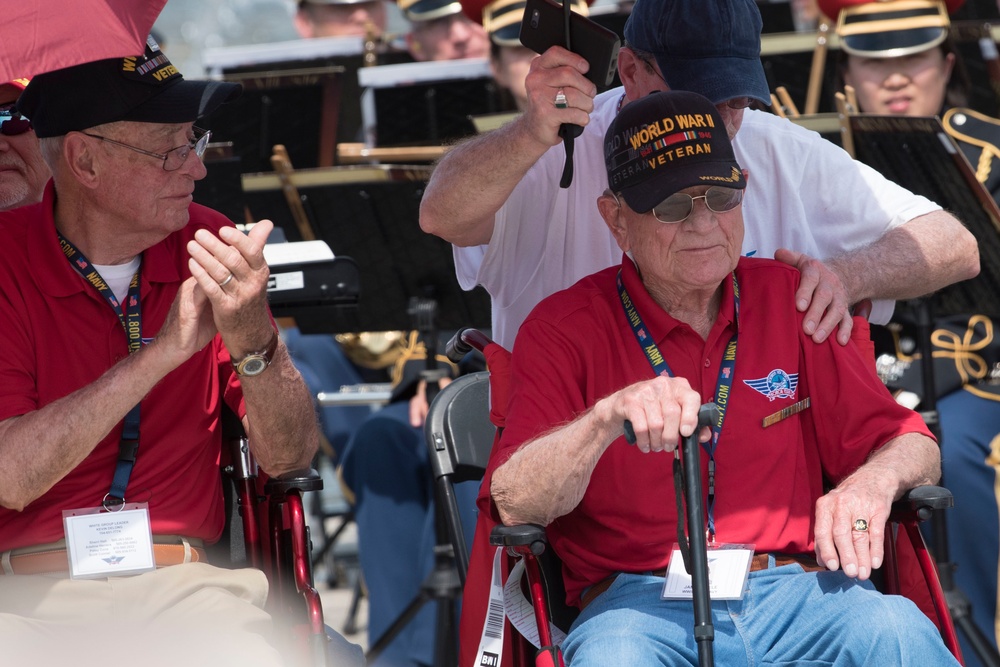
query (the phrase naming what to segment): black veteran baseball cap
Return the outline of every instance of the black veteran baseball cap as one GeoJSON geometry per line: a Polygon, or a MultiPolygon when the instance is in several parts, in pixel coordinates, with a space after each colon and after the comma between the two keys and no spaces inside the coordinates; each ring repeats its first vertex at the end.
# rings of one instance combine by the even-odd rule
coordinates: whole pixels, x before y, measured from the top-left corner
{"type": "Polygon", "coordinates": [[[161,51],[153,38],[149,36],[144,55],[90,62],[35,76],[19,98],[17,105],[18,111],[30,120],[39,138],[59,136],[116,121],[131,121],[157,123],[181,123],[192,122],[216,109],[221,104],[235,99],[243,88],[238,83],[186,80],[161,51]]]}
{"type": "Polygon", "coordinates": [[[613,121],[605,136],[605,157],[609,186],[612,191],[621,193],[631,209],[643,214],[671,195],[685,188],[701,185],[713,185],[738,189],[745,188],[746,183],[735,157],[725,124],[714,105],[706,98],[698,94],[684,91],[655,92],[626,105],[613,121]]]}

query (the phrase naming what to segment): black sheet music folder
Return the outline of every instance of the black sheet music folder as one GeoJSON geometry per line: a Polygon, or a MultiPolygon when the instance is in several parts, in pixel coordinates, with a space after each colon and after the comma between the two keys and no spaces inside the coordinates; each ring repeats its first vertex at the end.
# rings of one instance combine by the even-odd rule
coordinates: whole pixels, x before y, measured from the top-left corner
{"type": "Polygon", "coordinates": [[[898,184],[937,203],[957,216],[978,239],[981,270],[976,278],[952,285],[935,293],[932,297],[933,313],[938,317],[964,313],[1000,314],[1000,211],[991,196],[976,179],[969,164],[935,117],[850,116],[851,131],[857,159],[867,164],[898,184]]]}
{"type": "Polygon", "coordinates": [[[362,101],[362,113],[366,142],[369,146],[388,147],[414,145],[439,145],[476,133],[471,117],[511,110],[504,100],[485,59],[406,63],[365,68],[358,71],[359,84],[365,89],[362,101]]]}

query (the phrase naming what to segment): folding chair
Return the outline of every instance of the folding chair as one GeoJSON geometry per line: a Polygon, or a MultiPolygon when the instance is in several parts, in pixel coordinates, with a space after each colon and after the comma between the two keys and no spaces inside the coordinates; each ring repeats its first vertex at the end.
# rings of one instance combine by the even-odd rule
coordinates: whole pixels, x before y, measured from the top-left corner
{"type": "Polygon", "coordinates": [[[369,662],[373,661],[406,624],[410,622],[426,602],[438,600],[438,608],[435,665],[451,665],[455,663],[457,644],[457,603],[465,583],[469,554],[463,531],[455,489],[457,483],[482,479],[493,440],[494,427],[488,419],[489,391],[489,373],[481,372],[461,376],[439,391],[429,407],[424,427],[433,481],[436,517],[439,525],[438,543],[435,548],[435,568],[424,582],[418,595],[373,645],[367,655],[369,662]]]}
{"type": "MultiPolygon", "coordinates": [[[[459,664],[481,665],[476,661],[482,636],[489,634],[503,637],[503,661],[490,662],[490,667],[535,665],[539,667],[563,664],[561,653],[552,643],[549,621],[566,631],[577,613],[566,607],[564,593],[555,593],[550,589],[563,587],[559,565],[545,564],[546,541],[544,528],[539,526],[496,526],[487,513],[480,513],[478,518],[465,591],[460,630],[459,664]],[[489,592],[493,574],[494,553],[498,547],[504,547],[508,558],[501,559],[501,574],[506,580],[515,559],[525,560],[529,592],[534,607],[537,630],[542,646],[537,651],[514,631],[508,620],[497,617],[495,609],[491,608],[489,592]]],[[[954,626],[942,591],[935,564],[926,547],[917,523],[929,518],[933,512],[953,506],[951,492],[941,487],[925,486],[912,489],[893,505],[890,520],[897,526],[888,531],[882,587],[883,592],[909,596],[939,627],[945,644],[961,663],[962,658],[954,626]],[[900,528],[907,539],[896,539],[900,528]]],[[[479,331],[467,329],[459,332],[448,346],[448,354],[460,357],[473,348],[484,352],[491,372],[492,402],[490,406],[492,423],[499,429],[504,427],[510,354],[479,331]]]]}
{"type": "Polygon", "coordinates": [[[455,560],[461,584],[464,588],[468,572],[469,552],[463,532],[454,486],[458,482],[481,479],[486,469],[495,431],[488,414],[490,381],[488,372],[479,372],[460,377],[441,390],[429,409],[425,424],[425,431],[434,481],[436,502],[445,519],[449,539],[455,552],[455,560]]]}

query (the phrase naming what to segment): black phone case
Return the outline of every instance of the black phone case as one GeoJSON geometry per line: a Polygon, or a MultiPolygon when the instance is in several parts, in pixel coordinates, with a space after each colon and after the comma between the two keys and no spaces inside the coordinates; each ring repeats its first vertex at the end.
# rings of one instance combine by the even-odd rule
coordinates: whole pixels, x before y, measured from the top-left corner
{"type": "MultiPolygon", "coordinates": [[[[586,76],[601,90],[607,88],[615,78],[620,41],[616,33],[573,11],[570,22],[570,33],[571,51],[587,59],[590,67],[586,76]]],[[[520,40],[523,45],[539,54],[554,46],[565,46],[563,6],[548,0],[527,0],[520,30],[520,40]]]]}

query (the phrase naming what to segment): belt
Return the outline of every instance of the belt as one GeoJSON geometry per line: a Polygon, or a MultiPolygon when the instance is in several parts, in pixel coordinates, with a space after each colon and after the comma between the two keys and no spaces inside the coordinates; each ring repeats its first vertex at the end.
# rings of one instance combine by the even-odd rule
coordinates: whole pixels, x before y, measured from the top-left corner
{"type": "MultiPolygon", "coordinates": [[[[9,551],[2,554],[2,568],[0,568],[0,577],[6,574],[27,575],[68,572],[69,568],[66,548],[57,548],[41,551],[18,553],[9,551]]],[[[207,562],[207,553],[203,548],[184,544],[153,544],[154,559],[157,566],[162,567],[180,564],[187,562],[207,562]]]]}
{"type": "MultiPolygon", "coordinates": [[[[819,564],[812,556],[792,554],[770,554],[765,552],[756,554],[751,558],[750,572],[768,569],[769,565],[769,556],[774,555],[775,567],[793,564],[799,564],[806,572],[821,571],[827,569],[819,564]]],[[[598,582],[586,590],[581,597],[580,606],[581,610],[610,587],[620,573],[616,573],[598,582]]],[[[665,568],[646,573],[652,576],[665,576],[666,572],[665,568]]]]}

